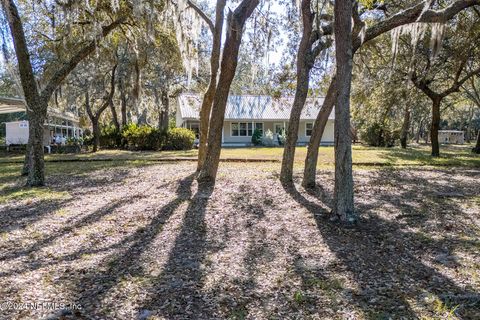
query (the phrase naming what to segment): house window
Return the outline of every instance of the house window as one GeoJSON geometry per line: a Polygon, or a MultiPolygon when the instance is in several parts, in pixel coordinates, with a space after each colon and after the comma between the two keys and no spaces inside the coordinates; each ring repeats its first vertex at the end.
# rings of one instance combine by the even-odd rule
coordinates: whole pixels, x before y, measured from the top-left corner
{"type": "MultiPolygon", "coordinates": [[[[232,122],[231,125],[231,135],[235,137],[240,136],[245,136],[243,137],[249,136],[249,137],[253,135],[253,124],[250,122],[232,122]]],[[[263,133],[263,123],[255,123],[255,128],[259,130],[263,133]]]]}
{"type": "Polygon", "coordinates": [[[313,127],[313,123],[306,123],[305,128],[306,128],[305,133],[306,136],[310,136],[312,135],[313,127]]]}

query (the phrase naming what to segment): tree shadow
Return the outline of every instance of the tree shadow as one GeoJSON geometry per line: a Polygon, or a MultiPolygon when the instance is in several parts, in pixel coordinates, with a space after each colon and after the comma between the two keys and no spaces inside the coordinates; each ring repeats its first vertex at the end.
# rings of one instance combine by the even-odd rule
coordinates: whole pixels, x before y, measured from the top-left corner
{"type": "Polygon", "coordinates": [[[76,289],[72,298],[78,304],[84,306],[83,311],[86,314],[104,317],[106,312],[119,303],[105,304],[103,301],[112,289],[119,284],[127,277],[140,277],[144,276],[144,272],[140,257],[148,249],[150,245],[162,231],[165,224],[170,217],[174,214],[176,209],[183,203],[191,198],[191,187],[195,176],[192,174],[179,181],[176,191],[177,197],[158,210],[153,218],[146,226],[139,228],[132,234],[122,240],[120,246],[116,245],[113,247],[119,247],[120,252],[116,252],[112,255],[113,259],[107,259],[103,263],[93,270],[88,270],[77,280],[76,289]]]}
{"type": "MultiPolygon", "coordinates": [[[[398,217],[413,210],[423,210],[417,207],[412,208],[410,203],[403,202],[390,193],[373,192],[374,200],[369,204],[360,203],[356,205],[361,217],[359,225],[353,229],[346,229],[329,220],[323,206],[308,200],[295,187],[284,187],[289,195],[313,214],[320,234],[343,268],[342,273],[349,274],[357,288],[347,292],[348,299],[368,318],[402,318],[413,319],[418,318],[418,308],[431,311],[438,307],[445,312],[450,311],[466,319],[473,319],[480,316],[480,293],[474,288],[461,285],[440,271],[438,266],[453,268],[458,267],[452,252],[458,246],[461,250],[466,244],[462,241],[451,242],[448,238],[433,239],[429,238],[426,242],[425,233],[410,231],[413,225],[425,227],[431,216],[413,220],[406,225],[393,218],[385,218],[374,211],[389,204],[398,217]],[[429,260],[431,256],[439,258],[429,260]]],[[[379,173],[374,182],[397,181],[406,188],[398,191],[404,199],[419,199],[426,194],[440,191],[439,186],[426,179],[399,177],[389,170],[384,170],[379,173]],[[418,195],[419,189],[424,190],[418,195]]],[[[461,210],[448,197],[435,205],[444,210],[459,214],[461,210]]],[[[319,278],[325,277],[325,270],[308,270],[319,278]]],[[[308,279],[303,268],[297,269],[307,286],[308,279]]],[[[444,217],[440,216],[439,230],[434,228],[433,231],[441,231],[444,217]]],[[[461,184],[461,188],[474,187],[461,184]]],[[[301,256],[297,263],[302,264],[301,256]]],[[[445,189],[450,190],[448,184],[445,189]]]]}
{"type": "Polygon", "coordinates": [[[178,318],[212,319],[216,316],[216,306],[210,303],[207,294],[203,291],[204,271],[204,260],[209,248],[206,237],[205,217],[207,204],[215,188],[210,184],[200,184],[196,193],[191,199],[183,220],[180,232],[176,238],[172,249],[169,254],[168,260],[159,276],[152,280],[153,287],[149,290],[148,298],[142,304],[139,314],[152,313],[169,319],[178,318]]]}

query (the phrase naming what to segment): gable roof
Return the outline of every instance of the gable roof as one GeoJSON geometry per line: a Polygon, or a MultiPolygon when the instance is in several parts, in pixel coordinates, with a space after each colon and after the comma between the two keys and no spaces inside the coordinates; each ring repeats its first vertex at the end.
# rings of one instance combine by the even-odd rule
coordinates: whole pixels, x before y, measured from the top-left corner
{"type": "MultiPolygon", "coordinates": [[[[225,113],[225,120],[289,120],[294,97],[274,98],[267,96],[243,95],[239,96],[229,95],[225,113]]],[[[183,94],[178,97],[178,110],[182,119],[187,120],[194,120],[199,119],[199,111],[201,107],[202,97],[196,94],[183,94]]],[[[302,112],[301,117],[302,120],[315,120],[324,100],[323,96],[316,98],[308,98],[302,112]]],[[[332,112],[328,119],[334,119],[334,112],[332,112]]]]}

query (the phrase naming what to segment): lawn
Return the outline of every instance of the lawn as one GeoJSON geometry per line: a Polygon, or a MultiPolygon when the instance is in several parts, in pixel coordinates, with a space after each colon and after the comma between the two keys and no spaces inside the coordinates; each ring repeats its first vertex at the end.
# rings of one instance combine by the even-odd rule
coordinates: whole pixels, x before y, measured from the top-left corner
{"type": "Polygon", "coordinates": [[[81,307],[69,313],[43,309],[5,310],[0,318],[11,319],[182,319],[478,319],[480,315],[480,192],[478,185],[480,169],[471,167],[377,167],[355,170],[356,207],[361,218],[361,224],[353,229],[342,229],[328,218],[334,181],[331,167],[318,171],[319,189],[307,192],[298,185],[300,171],[296,172],[296,188],[283,188],[278,181],[279,163],[221,163],[216,190],[198,186],[194,180],[195,162],[104,161],[47,163],[47,188],[22,189],[23,180],[16,175],[22,164],[4,164],[0,166],[1,195],[0,208],[0,295],[17,302],[59,301],[81,307]]]}
{"type": "MultiPolygon", "coordinates": [[[[430,153],[430,148],[424,145],[409,147],[408,149],[394,148],[375,148],[356,144],[353,148],[353,162],[355,166],[395,165],[406,166],[421,166],[425,165],[438,166],[480,166],[480,157],[470,152],[472,145],[454,146],[442,146],[440,158],[431,158],[430,153]]],[[[149,160],[173,159],[177,158],[194,160],[197,156],[197,150],[181,151],[140,152],[121,150],[103,150],[96,153],[85,153],[77,155],[46,155],[46,161],[55,161],[81,159],[88,160],[149,160]]],[[[249,159],[282,161],[283,148],[222,148],[221,159],[245,160],[249,159]]],[[[334,163],[334,147],[320,147],[318,163],[319,167],[332,167],[334,163]]],[[[297,168],[302,168],[306,155],[307,147],[298,147],[295,156],[295,164],[297,168]]],[[[23,161],[23,155],[0,156],[0,162],[11,161],[23,161]]]]}

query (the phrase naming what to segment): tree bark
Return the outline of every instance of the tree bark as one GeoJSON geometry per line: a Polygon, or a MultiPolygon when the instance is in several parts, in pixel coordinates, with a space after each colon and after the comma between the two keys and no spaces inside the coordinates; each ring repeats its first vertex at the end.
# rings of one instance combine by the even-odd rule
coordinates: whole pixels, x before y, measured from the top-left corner
{"type": "Polygon", "coordinates": [[[406,150],[407,146],[408,135],[410,124],[410,107],[407,105],[404,112],[404,118],[402,127],[401,132],[400,143],[401,141],[401,147],[406,150]]]}
{"type": "Polygon", "coordinates": [[[121,78],[120,81],[120,88],[121,108],[121,115],[122,127],[124,127],[128,124],[127,113],[127,99],[125,91],[125,83],[123,78],[121,78]]]}
{"type": "Polygon", "coordinates": [[[221,69],[218,84],[213,103],[207,145],[207,150],[204,164],[199,173],[197,178],[198,182],[215,183],[216,176],[218,169],[221,147],[222,133],[226,106],[230,88],[236,69],[238,61],[238,53],[242,38],[244,25],[246,21],[258,4],[260,0],[243,0],[234,11],[229,13],[228,18],[228,23],[221,64],[221,69]]]}
{"type": "Polygon", "coordinates": [[[97,117],[93,117],[91,120],[93,129],[93,151],[94,153],[98,151],[100,143],[100,136],[101,134],[99,124],[99,120],[97,117]]]}
{"type": "Polygon", "coordinates": [[[304,174],[302,184],[306,188],[314,188],[316,184],[316,173],[319,148],[324,131],[327,124],[329,116],[331,113],[335,104],[336,96],[336,80],[333,78],[328,89],[324,102],[320,111],[317,116],[312,132],[312,135],[309,142],[305,162],[304,174]]]}
{"type": "Polygon", "coordinates": [[[117,131],[119,132],[121,127],[119,122],[117,112],[115,106],[114,102],[113,104],[113,99],[112,99],[109,104],[110,106],[110,111],[111,109],[113,123],[117,131]]]}
{"type": "Polygon", "coordinates": [[[217,86],[217,80],[220,61],[222,32],[224,16],[224,9],[226,5],[226,0],[218,0],[216,7],[216,15],[215,24],[212,30],[213,41],[212,46],[212,51],[210,59],[210,70],[211,68],[210,81],[208,87],[204,95],[200,112],[200,127],[199,148],[197,170],[199,173],[205,161],[210,117],[213,102],[217,86]]]}
{"type": "Polygon", "coordinates": [[[350,126],[350,95],[352,76],[353,58],[352,35],[352,0],[336,0],[334,10],[335,20],[334,24],[335,36],[335,45],[337,70],[336,74],[337,88],[337,96],[335,106],[335,177],[334,200],[333,212],[344,224],[353,224],[357,220],[354,208],[353,176],[352,167],[352,153],[351,146],[352,140],[350,126]]]}
{"type": "Polygon", "coordinates": [[[168,92],[165,88],[161,93],[161,101],[162,105],[159,117],[160,124],[159,122],[159,127],[162,131],[166,131],[168,130],[169,122],[169,101],[168,92]]]}
{"type": "Polygon", "coordinates": [[[140,64],[138,58],[138,56],[136,56],[134,66],[135,73],[134,82],[132,90],[132,105],[134,110],[137,117],[137,121],[139,125],[145,123],[142,123],[144,119],[143,118],[141,112],[140,114],[141,94],[141,69],[140,64]]]}
{"type": "Polygon", "coordinates": [[[296,69],[297,73],[296,89],[292,109],[290,114],[289,123],[284,149],[280,177],[281,182],[285,184],[291,184],[293,180],[293,168],[296,146],[298,139],[298,132],[301,113],[306,101],[308,93],[310,73],[314,60],[311,56],[311,39],[313,28],[314,15],[311,11],[311,0],[302,0],[301,7],[302,12],[303,30],[302,37],[298,48],[296,69]]]}
{"type": "Polygon", "coordinates": [[[432,120],[431,124],[430,133],[431,146],[432,150],[431,155],[434,157],[439,157],[440,155],[438,132],[439,130],[441,117],[440,116],[440,107],[442,99],[440,97],[436,97],[436,98],[432,100],[432,120]]]}

